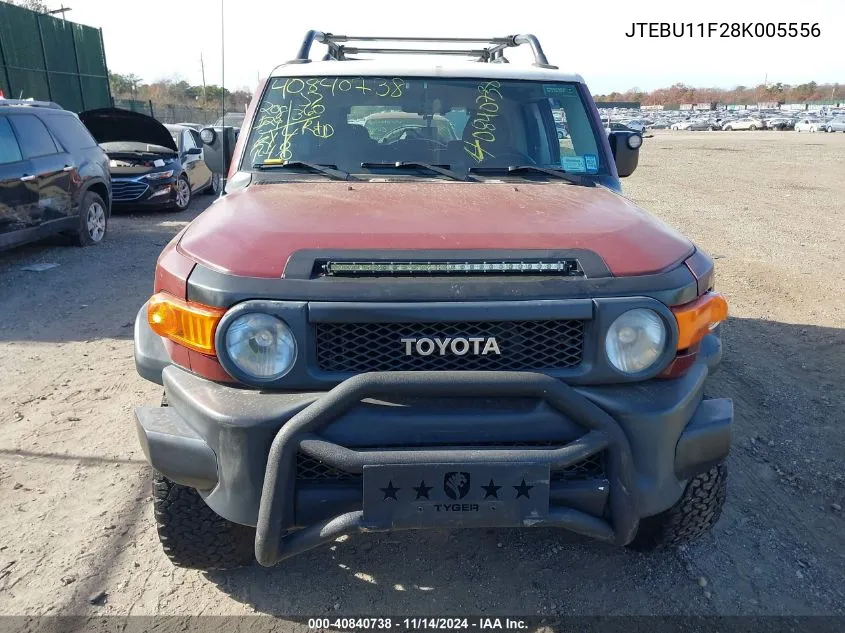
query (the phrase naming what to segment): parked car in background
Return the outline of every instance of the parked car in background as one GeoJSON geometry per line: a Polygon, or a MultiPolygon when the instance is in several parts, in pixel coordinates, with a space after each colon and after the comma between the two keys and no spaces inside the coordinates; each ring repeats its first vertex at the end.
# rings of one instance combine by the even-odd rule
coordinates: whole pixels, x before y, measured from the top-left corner
{"type": "Polygon", "coordinates": [[[204,190],[214,190],[214,177],[202,159],[202,142],[197,131],[178,125],[167,126],[144,114],[115,108],[106,108],[82,112],[79,117],[108,156],[113,186],[113,203],[115,207],[138,207],[183,210],[188,207],[193,195],[204,190]]]}
{"type": "Polygon", "coordinates": [[[179,154],[182,156],[183,165],[187,172],[194,191],[198,188],[205,193],[218,195],[220,191],[221,175],[212,171],[204,160],[204,146],[197,128],[192,127],[181,124],[165,124],[165,128],[170,132],[173,139],[176,143],[179,154]],[[190,153],[195,148],[200,148],[201,154],[190,153]]]}
{"type": "Polygon", "coordinates": [[[693,131],[699,131],[720,129],[721,126],[718,125],[715,120],[707,118],[709,119],[701,119],[695,120],[690,122],[690,124],[686,129],[693,131]]]}
{"type": "Polygon", "coordinates": [[[0,99],[0,249],[16,246],[58,233],[68,233],[81,247],[102,243],[107,231],[111,200],[111,183],[107,157],[74,113],[64,110],[54,103],[0,99]]]}
{"type": "Polygon", "coordinates": [[[736,130],[752,130],[764,129],[765,125],[762,120],[755,118],[750,117],[746,118],[741,118],[726,122],[722,128],[722,129],[727,131],[736,130]]]}
{"type": "Polygon", "coordinates": [[[245,112],[228,112],[222,117],[221,117],[215,122],[213,127],[227,127],[242,128],[245,117],[245,112]]]}
{"type": "Polygon", "coordinates": [[[806,118],[801,118],[794,126],[794,130],[797,132],[817,132],[820,128],[820,121],[816,119],[806,118]]]}
{"type": "Polygon", "coordinates": [[[626,125],[620,122],[611,122],[609,123],[605,123],[605,131],[608,135],[614,132],[638,132],[630,128],[626,125]]]}
{"type": "Polygon", "coordinates": [[[826,123],[825,128],[827,132],[845,132],[845,116],[838,116],[831,119],[826,123]]]}
{"type": "Polygon", "coordinates": [[[420,140],[443,144],[459,140],[449,119],[441,115],[434,115],[428,120],[424,117],[414,113],[398,112],[376,112],[365,117],[359,127],[363,127],[358,134],[360,139],[362,134],[383,145],[389,145],[402,140],[420,140]]]}
{"type": "Polygon", "coordinates": [[[788,117],[779,117],[775,117],[769,118],[764,121],[767,129],[785,130],[794,128],[795,120],[788,117]]]}
{"type": "Polygon", "coordinates": [[[646,124],[643,120],[634,119],[622,122],[628,127],[626,128],[636,131],[640,133],[644,133],[646,129],[646,124]]]}

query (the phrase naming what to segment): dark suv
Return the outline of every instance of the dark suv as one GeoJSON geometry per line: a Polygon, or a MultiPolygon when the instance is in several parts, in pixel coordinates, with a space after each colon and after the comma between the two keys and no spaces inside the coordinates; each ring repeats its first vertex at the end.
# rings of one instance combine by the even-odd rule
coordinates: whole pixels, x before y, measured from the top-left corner
{"type": "Polygon", "coordinates": [[[111,203],[111,183],[108,158],[75,114],[53,103],[26,101],[0,100],[0,249],[27,243],[60,232],[68,232],[82,247],[100,243],[105,238],[111,203]]]}

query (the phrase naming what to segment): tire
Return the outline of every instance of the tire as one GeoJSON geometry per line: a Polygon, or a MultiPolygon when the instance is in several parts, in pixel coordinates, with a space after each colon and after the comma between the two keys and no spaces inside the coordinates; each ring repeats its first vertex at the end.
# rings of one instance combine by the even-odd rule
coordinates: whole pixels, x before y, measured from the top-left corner
{"type": "Polygon", "coordinates": [[[212,173],[212,178],[211,182],[204,192],[208,195],[212,195],[216,196],[219,195],[220,187],[220,175],[216,173],[212,173]]]}
{"type": "Polygon", "coordinates": [[[723,129],[726,131],[733,131],[733,130],[732,126],[728,126],[723,129]]]}
{"type": "Polygon", "coordinates": [[[715,525],[721,515],[726,496],[727,465],[723,462],[690,480],[680,500],[672,507],[657,515],[640,520],[638,533],[629,547],[639,551],[649,551],[679,545],[694,539],[707,532],[715,525]]]}
{"type": "Polygon", "coordinates": [[[166,555],[175,566],[206,570],[225,570],[251,565],[254,560],[254,528],[233,523],[219,516],[207,506],[195,489],[174,483],[156,471],[153,480],[153,504],[159,538],[166,555]]]}
{"type": "Polygon", "coordinates": [[[827,133],[833,133],[833,128],[829,126],[827,128],[827,133]]]}
{"type": "Polygon", "coordinates": [[[190,184],[186,176],[184,174],[179,176],[176,183],[177,191],[177,196],[172,208],[174,211],[181,212],[188,208],[192,199],[192,194],[190,184]]]}
{"type": "Polygon", "coordinates": [[[109,217],[107,206],[101,197],[93,191],[87,191],[80,206],[79,223],[76,232],[72,234],[73,239],[76,244],[83,247],[101,244],[105,238],[107,230],[109,217]]]}
{"type": "Polygon", "coordinates": [[[758,126],[752,125],[750,127],[749,125],[749,130],[754,131],[756,131],[758,126]]]}

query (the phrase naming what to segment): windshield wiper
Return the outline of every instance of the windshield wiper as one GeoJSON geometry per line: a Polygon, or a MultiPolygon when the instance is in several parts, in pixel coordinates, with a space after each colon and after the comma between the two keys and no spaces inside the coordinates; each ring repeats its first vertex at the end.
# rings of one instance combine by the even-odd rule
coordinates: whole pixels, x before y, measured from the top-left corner
{"type": "Polygon", "coordinates": [[[503,172],[514,173],[531,171],[545,174],[550,176],[559,178],[576,185],[591,187],[596,186],[593,182],[577,174],[570,173],[561,168],[545,167],[534,165],[517,165],[519,166],[497,167],[470,167],[469,173],[499,173],[503,172]]]}
{"type": "Polygon", "coordinates": [[[395,162],[365,162],[361,164],[361,168],[370,169],[387,168],[396,169],[419,168],[426,169],[435,173],[460,181],[467,181],[466,177],[450,169],[451,165],[436,165],[422,162],[410,161],[399,161],[395,162]]]}
{"type": "Polygon", "coordinates": [[[348,172],[337,169],[336,165],[319,164],[304,161],[293,160],[280,163],[258,163],[252,166],[255,169],[263,170],[286,169],[303,169],[312,171],[326,175],[334,179],[341,180],[348,180],[350,176],[348,172]]]}

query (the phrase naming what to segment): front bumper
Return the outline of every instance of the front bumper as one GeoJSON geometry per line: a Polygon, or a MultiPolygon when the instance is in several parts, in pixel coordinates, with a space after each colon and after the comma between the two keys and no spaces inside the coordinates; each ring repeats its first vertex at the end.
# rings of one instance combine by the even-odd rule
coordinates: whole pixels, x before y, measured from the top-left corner
{"type": "Polygon", "coordinates": [[[114,179],[117,186],[116,195],[113,200],[113,207],[119,209],[162,209],[174,206],[176,201],[175,178],[171,178],[160,181],[130,180],[114,179]]]}
{"type": "Polygon", "coordinates": [[[522,523],[523,527],[554,526],[624,546],[634,538],[639,519],[666,510],[680,498],[687,480],[724,458],[729,450],[733,412],[730,400],[703,400],[703,383],[722,353],[718,336],[710,335],[703,340],[700,358],[683,378],[620,385],[571,387],[544,374],[524,372],[383,372],[358,375],[327,392],[262,392],[212,383],[174,366],[164,368],[162,376],[170,407],[136,408],[137,429],[150,464],[172,480],[198,489],[212,510],[233,522],[257,526],[256,558],[267,566],[349,532],[395,529],[393,525],[364,520],[361,474],[365,466],[383,464],[548,464],[553,472],[564,472],[597,455],[602,455],[603,472],[575,480],[551,477],[548,515],[522,523]],[[341,481],[299,480],[297,463],[304,457],[352,476],[341,481]]]}

